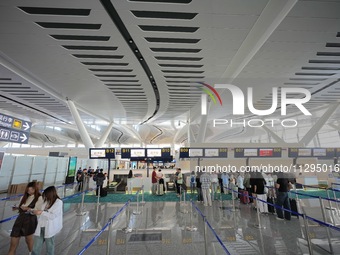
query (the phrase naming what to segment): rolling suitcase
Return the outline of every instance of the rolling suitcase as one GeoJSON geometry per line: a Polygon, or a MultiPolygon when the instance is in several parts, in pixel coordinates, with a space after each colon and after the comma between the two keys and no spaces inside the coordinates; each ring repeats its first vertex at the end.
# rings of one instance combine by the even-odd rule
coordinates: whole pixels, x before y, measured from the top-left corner
{"type": "Polygon", "coordinates": [[[155,194],[160,195],[158,196],[164,195],[164,187],[163,186],[165,185],[161,184],[158,184],[157,187],[157,193],[155,194]]]}
{"type": "MultiPolygon", "coordinates": [[[[297,202],[296,199],[290,198],[289,197],[290,208],[291,206],[291,211],[296,212],[298,212],[297,206],[297,202]]],[[[298,217],[296,218],[300,217],[296,214],[292,213],[292,215],[298,217]]]]}
{"type": "MultiPolygon", "coordinates": [[[[274,215],[275,211],[275,207],[272,205],[268,204],[268,211],[269,213],[273,213],[274,215]]],[[[270,197],[268,197],[267,200],[268,203],[274,204],[274,198],[270,197]]]]}
{"type": "Polygon", "coordinates": [[[238,191],[241,193],[240,196],[240,202],[244,204],[248,204],[250,202],[249,199],[249,195],[248,191],[242,190],[238,191]]]}
{"type": "Polygon", "coordinates": [[[108,193],[107,194],[107,190],[103,188],[103,189],[100,190],[100,197],[106,197],[108,193]]]}

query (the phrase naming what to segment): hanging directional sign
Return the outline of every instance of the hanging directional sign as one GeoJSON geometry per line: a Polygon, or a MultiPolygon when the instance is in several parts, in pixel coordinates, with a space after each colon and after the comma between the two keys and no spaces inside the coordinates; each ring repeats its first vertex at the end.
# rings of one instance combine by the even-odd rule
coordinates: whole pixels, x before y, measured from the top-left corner
{"type": "Polygon", "coordinates": [[[6,141],[16,143],[28,143],[28,141],[30,133],[32,123],[18,118],[0,113],[0,141],[6,141]]]}

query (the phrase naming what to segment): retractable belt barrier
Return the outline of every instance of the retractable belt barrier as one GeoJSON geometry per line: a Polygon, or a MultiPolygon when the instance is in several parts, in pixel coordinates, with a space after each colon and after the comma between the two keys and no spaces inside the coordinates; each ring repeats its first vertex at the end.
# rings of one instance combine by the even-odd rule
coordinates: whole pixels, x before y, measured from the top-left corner
{"type": "MultiPolygon", "coordinates": [[[[261,199],[259,199],[255,197],[249,195],[245,195],[249,197],[257,200],[275,207],[281,210],[289,212],[295,215],[302,216],[300,217],[305,217],[311,220],[319,223],[325,226],[327,226],[339,231],[340,231],[340,228],[337,227],[331,224],[324,222],[320,221],[316,219],[306,215],[307,214],[302,214],[298,212],[292,211],[279,206],[275,204],[270,203],[261,199]]],[[[234,191],[233,190],[231,191],[242,195],[243,197],[244,195],[242,192],[234,191]]],[[[297,192],[290,191],[290,192],[295,193],[297,192]]],[[[315,197],[319,199],[319,197],[315,196],[313,197],[315,197]]],[[[301,195],[305,195],[303,194],[298,194],[301,195]]],[[[230,190],[232,189],[227,188],[230,190]]]]}
{"type": "MultiPolygon", "coordinates": [[[[11,199],[23,196],[25,194],[17,194],[19,195],[15,195],[7,197],[0,199],[0,201],[10,200],[11,199]]],[[[76,184],[76,182],[74,182],[74,183],[62,185],[61,186],[57,186],[54,188],[58,189],[59,188],[68,186],[76,184]]],[[[40,191],[44,191],[42,190],[44,189],[40,190],[40,191]]]]}
{"type": "MultiPolygon", "coordinates": [[[[90,189],[85,191],[84,191],[80,193],[78,193],[62,198],[61,200],[65,201],[66,200],[82,195],[84,193],[86,193],[91,191],[94,189],[90,189]]],[[[12,216],[8,218],[1,220],[0,219],[0,224],[6,222],[10,221],[17,218],[18,216],[19,215],[15,215],[13,216],[12,216]]]]}
{"type": "Polygon", "coordinates": [[[221,239],[217,234],[211,225],[206,218],[206,217],[196,205],[192,200],[191,202],[193,206],[202,217],[207,226],[209,227],[213,234],[221,245],[226,254],[230,255],[230,253],[221,239]]]}
{"type": "Polygon", "coordinates": [[[337,203],[339,203],[340,201],[338,200],[333,199],[324,197],[318,196],[307,194],[297,192],[293,191],[289,191],[290,193],[302,196],[305,196],[313,198],[320,199],[320,198],[325,200],[337,203]]]}
{"type": "Polygon", "coordinates": [[[131,196],[131,198],[114,214],[103,227],[94,237],[90,240],[78,254],[79,255],[83,254],[99,237],[105,230],[108,227],[113,223],[113,220],[117,218],[121,213],[129,204],[134,198],[136,196],[138,196],[141,190],[144,190],[144,184],[136,193],[135,195],[131,196]]]}

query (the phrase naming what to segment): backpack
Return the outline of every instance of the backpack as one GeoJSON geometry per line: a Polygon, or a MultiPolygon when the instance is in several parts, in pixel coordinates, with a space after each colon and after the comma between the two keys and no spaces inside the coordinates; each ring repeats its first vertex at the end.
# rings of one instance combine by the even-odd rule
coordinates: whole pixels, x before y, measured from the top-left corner
{"type": "Polygon", "coordinates": [[[190,178],[191,183],[194,183],[195,181],[195,176],[191,176],[191,180],[190,178]]]}

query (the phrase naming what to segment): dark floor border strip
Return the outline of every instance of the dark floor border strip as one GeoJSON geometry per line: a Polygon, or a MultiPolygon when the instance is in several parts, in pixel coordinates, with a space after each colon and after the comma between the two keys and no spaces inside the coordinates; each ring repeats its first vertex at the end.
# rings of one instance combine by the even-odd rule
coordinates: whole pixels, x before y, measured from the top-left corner
{"type": "Polygon", "coordinates": [[[46,115],[52,118],[62,122],[66,124],[70,124],[69,123],[59,118],[47,113],[43,111],[28,105],[18,101],[2,95],[0,95],[0,97],[1,97],[13,102],[26,107],[33,110],[44,114],[45,115],[46,115]]]}
{"type": "Polygon", "coordinates": [[[151,116],[150,116],[145,120],[140,123],[140,124],[144,124],[145,123],[151,119],[158,113],[160,105],[160,94],[158,88],[151,71],[145,60],[131,36],[119,15],[112,3],[111,0],[100,0],[101,3],[116,26],[134,54],[138,60],[145,72],[149,80],[154,92],[156,100],[156,105],[155,110],[151,116]]]}

